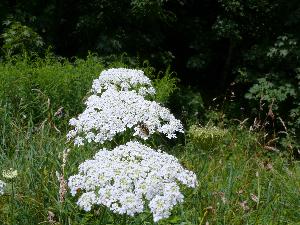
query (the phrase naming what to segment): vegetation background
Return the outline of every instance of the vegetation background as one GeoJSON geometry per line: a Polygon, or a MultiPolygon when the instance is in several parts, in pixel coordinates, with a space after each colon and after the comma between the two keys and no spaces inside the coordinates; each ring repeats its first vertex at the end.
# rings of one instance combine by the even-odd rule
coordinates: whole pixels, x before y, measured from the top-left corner
{"type": "MultiPolygon", "coordinates": [[[[28,1],[1,0],[0,5],[0,120],[0,170],[11,168],[18,169],[18,177],[9,181],[6,194],[0,197],[0,224],[153,224],[149,211],[134,218],[117,217],[101,206],[86,214],[77,207],[73,198],[68,195],[64,204],[59,201],[59,182],[55,171],[62,173],[62,151],[70,146],[64,138],[68,128],[68,120],[81,112],[93,79],[97,77],[103,69],[114,67],[140,68],[152,79],[157,91],[156,100],[170,108],[177,118],[183,121],[186,131],[177,142],[169,142],[158,138],[153,141],[159,146],[162,142],[166,151],[178,157],[183,165],[197,174],[200,184],[196,190],[185,190],[185,203],[177,207],[170,218],[158,224],[300,224],[300,42],[300,2],[295,0],[105,0],[73,1],[69,0],[28,1]]],[[[97,149],[90,151],[71,151],[64,173],[66,177],[74,174],[79,163],[92,155],[97,149]]]]}

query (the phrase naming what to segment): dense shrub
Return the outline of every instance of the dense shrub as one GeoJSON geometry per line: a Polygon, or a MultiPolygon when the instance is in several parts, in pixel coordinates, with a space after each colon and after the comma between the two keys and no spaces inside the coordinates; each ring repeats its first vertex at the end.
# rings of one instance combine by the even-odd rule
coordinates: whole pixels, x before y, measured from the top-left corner
{"type": "Polygon", "coordinates": [[[9,107],[13,115],[21,119],[24,118],[32,117],[34,122],[39,122],[53,115],[60,107],[64,107],[65,113],[72,115],[82,107],[82,99],[87,92],[91,83],[92,79],[96,77],[103,68],[101,61],[97,57],[90,56],[85,60],[75,59],[72,63],[65,59],[60,59],[50,56],[44,59],[38,59],[30,60],[18,58],[0,64],[0,97],[2,104],[9,107]]]}

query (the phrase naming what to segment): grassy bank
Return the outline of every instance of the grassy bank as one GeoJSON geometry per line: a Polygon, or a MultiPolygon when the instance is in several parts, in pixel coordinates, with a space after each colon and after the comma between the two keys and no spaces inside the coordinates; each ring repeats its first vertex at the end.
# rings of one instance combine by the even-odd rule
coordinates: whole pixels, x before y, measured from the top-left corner
{"type": "MultiPolygon", "coordinates": [[[[159,224],[208,224],[295,224],[299,223],[300,213],[299,209],[300,203],[299,193],[300,183],[300,166],[298,162],[290,162],[276,154],[268,154],[257,146],[252,135],[245,131],[232,130],[224,138],[221,144],[209,151],[200,149],[190,143],[185,146],[176,146],[168,151],[179,158],[183,165],[197,174],[200,184],[198,188],[194,190],[185,189],[185,202],[174,210],[172,216],[168,219],[160,222],[159,224]]],[[[122,224],[123,218],[119,218],[103,208],[94,209],[91,213],[86,213],[77,207],[73,198],[68,194],[64,203],[59,202],[59,183],[56,173],[61,171],[62,160],[61,156],[63,151],[66,147],[64,134],[56,134],[47,126],[37,132],[33,128],[23,129],[16,126],[14,131],[15,145],[14,149],[1,149],[0,160],[1,169],[13,168],[18,170],[18,175],[13,182],[15,197],[11,203],[11,181],[8,186],[6,194],[0,198],[0,220],[5,224],[11,224],[11,210],[12,204],[14,209],[13,220],[15,224],[50,224],[49,215],[54,215],[52,220],[60,224],[122,224]]],[[[69,156],[66,167],[65,176],[68,177],[76,172],[78,164],[91,156],[96,149],[73,149],[69,156]]],[[[152,224],[152,218],[148,212],[135,218],[127,218],[126,224],[152,224]]]]}

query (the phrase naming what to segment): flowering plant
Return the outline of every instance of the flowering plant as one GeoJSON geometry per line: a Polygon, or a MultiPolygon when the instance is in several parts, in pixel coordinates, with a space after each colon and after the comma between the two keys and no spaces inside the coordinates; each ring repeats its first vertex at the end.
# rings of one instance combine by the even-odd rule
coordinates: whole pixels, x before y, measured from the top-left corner
{"type": "Polygon", "coordinates": [[[105,90],[112,89],[120,91],[125,91],[136,90],[140,95],[144,96],[149,95],[155,95],[155,90],[152,85],[150,79],[144,75],[143,71],[139,70],[122,68],[113,68],[111,69],[105,70],[100,74],[99,78],[94,80],[91,91],[95,94],[102,94],[105,90]]]}
{"type": "Polygon", "coordinates": [[[170,211],[176,203],[183,201],[183,196],[180,192],[177,182],[182,183],[190,187],[195,187],[197,183],[196,177],[194,173],[185,169],[181,166],[176,158],[163,152],[160,150],[156,151],[138,142],[128,142],[127,144],[119,146],[112,150],[102,149],[95,155],[93,159],[86,161],[79,166],[79,173],[69,178],[69,185],[72,195],[76,195],[77,191],[84,192],[76,203],[87,211],[91,210],[92,205],[97,204],[101,204],[107,206],[114,212],[121,214],[127,214],[132,216],[143,211],[146,200],[150,209],[153,214],[155,222],[159,220],[170,216],[170,211]]]}
{"type": "Polygon", "coordinates": [[[97,93],[90,96],[85,103],[87,107],[78,117],[70,119],[70,124],[75,128],[69,132],[67,136],[68,140],[74,138],[74,144],[79,146],[84,144],[84,141],[90,142],[92,141],[103,144],[106,140],[110,141],[118,134],[132,128],[135,129],[133,135],[146,139],[153,133],[158,132],[165,134],[168,138],[172,138],[176,137],[175,132],[183,132],[183,127],[180,121],[173,116],[168,109],[153,101],[146,100],[143,95],[146,93],[155,93],[154,89],[151,85],[150,81],[145,75],[141,76],[142,71],[133,70],[123,69],[112,69],[102,72],[99,78],[94,81],[92,90],[97,93]],[[147,133],[141,126],[142,123],[147,130],[147,133]],[[140,87],[136,90],[130,90],[130,89],[140,87]],[[117,87],[122,87],[119,91],[117,87]],[[103,73],[104,78],[101,77],[103,73]],[[120,81],[124,79],[123,83],[120,81]]]}
{"type": "Polygon", "coordinates": [[[18,172],[17,170],[13,170],[13,168],[8,169],[10,170],[3,170],[2,172],[2,176],[5,178],[10,180],[15,178],[16,176],[17,178],[18,172]]]}
{"type": "MultiPolygon", "coordinates": [[[[144,211],[146,204],[152,213],[155,222],[170,216],[172,208],[178,203],[183,202],[183,196],[180,191],[179,183],[194,188],[197,184],[196,174],[183,168],[175,157],[161,151],[152,149],[136,141],[129,141],[124,145],[120,145],[112,150],[102,149],[92,159],[84,161],[79,167],[79,173],[70,177],[68,183],[72,195],[81,194],[76,203],[86,211],[90,211],[93,205],[105,205],[115,213],[133,216],[144,211]]],[[[173,116],[168,109],[154,101],[146,100],[147,96],[156,94],[150,81],[141,70],[135,70],[120,68],[103,71],[98,79],[94,80],[92,88],[92,94],[85,103],[87,108],[76,118],[71,118],[70,123],[74,128],[67,135],[68,140],[74,139],[74,144],[80,146],[87,142],[103,143],[112,140],[117,134],[121,134],[127,130],[132,131],[132,135],[145,139],[156,132],[162,133],[169,138],[176,138],[176,132],[183,132],[183,127],[180,121],[173,116]]]]}

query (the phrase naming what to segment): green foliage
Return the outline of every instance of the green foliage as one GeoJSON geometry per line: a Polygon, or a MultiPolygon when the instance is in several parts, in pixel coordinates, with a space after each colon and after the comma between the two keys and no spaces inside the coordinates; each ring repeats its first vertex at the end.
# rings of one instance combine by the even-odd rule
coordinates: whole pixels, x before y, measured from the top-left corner
{"type": "Polygon", "coordinates": [[[226,18],[217,17],[215,24],[213,25],[213,29],[215,30],[217,39],[218,38],[223,38],[238,39],[236,40],[241,39],[241,37],[239,33],[238,25],[236,22],[226,18]]]}
{"type": "Polygon", "coordinates": [[[63,119],[73,115],[81,110],[83,105],[83,98],[88,91],[93,79],[97,77],[104,68],[100,59],[90,55],[86,60],[76,59],[72,63],[65,59],[60,59],[50,55],[43,59],[37,58],[32,60],[24,59],[18,57],[7,62],[0,64],[0,98],[3,104],[9,107],[13,115],[27,122],[27,118],[32,117],[34,123],[41,122],[46,119],[59,119],[54,117],[55,112],[62,107],[64,108],[63,115],[63,119]]]}
{"type": "MultiPolygon", "coordinates": [[[[293,57],[300,35],[298,29],[293,29],[300,24],[299,9],[299,1],[292,0],[287,3],[281,0],[223,0],[213,1],[153,0],[102,0],[80,1],[76,4],[72,4],[69,0],[61,2],[51,1],[44,2],[33,0],[30,5],[27,1],[22,0],[15,2],[4,0],[0,4],[0,20],[7,18],[13,18],[21,23],[20,28],[27,30],[33,30],[43,37],[44,42],[52,46],[55,52],[64,56],[85,56],[90,50],[106,57],[112,55],[119,55],[126,51],[129,55],[151,60],[151,64],[160,70],[171,64],[181,78],[187,84],[199,87],[205,90],[220,93],[237,77],[240,70],[246,71],[247,79],[253,81],[258,77],[271,73],[278,74],[279,70],[270,71],[265,66],[275,60],[278,56],[293,57]]],[[[40,43],[32,32],[24,32],[31,34],[28,38],[28,46],[35,43],[40,43]]],[[[26,47],[27,52],[35,51],[33,47],[26,47]]],[[[297,62],[298,58],[294,57],[288,64],[297,62]]],[[[0,26],[0,31],[6,33],[7,28],[0,26]]]]}
{"type": "Polygon", "coordinates": [[[172,72],[170,72],[170,67],[168,67],[164,73],[159,74],[153,82],[153,84],[156,90],[156,93],[155,100],[159,102],[167,102],[167,101],[172,94],[177,90],[178,90],[177,84],[178,82],[178,78],[174,77],[172,72]],[[161,79],[160,76],[160,75],[162,75],[161,79]]]}
{"type": "Polygon", "coordinates": [[[289,164],[284,159],[272,154],[266,156],[263,150],[256,143],[255,136],[249,134],[247,130],[242,130],[232,127],[227,135],[227,138],[219,145],[218,150],[213,152],[209,151],[202,152],[199,158],[199,150],[192,148],[187,148],[182,160],[188,168],[193,169],[201,179],[200,188],[190,195],[193,197],[183,205],[188,208],[184,213],[185,218],[189,218],[189,224],[204,224],[208,222],[212,224],[273,224],[280,223],[297,224],[299,216],[298,209],[299,200],[291,196],[297,194],[295,187],[299,185],[298,179],[299,175],[299,163],[289,164]]]}
{"type": "MultiPolygon", "coordinates": [[[[151,17],[156,19],[160,19],[163,22],[174,22],[176,19],[176,15],[170,10],[165,7],[168,0],[130,0],[131,10],[135,16],[136,15],[138,18],[145,17],[151,17]]],[[[179,0],[175,0],[174,2],[180,2],[179,0]]]]}
{"type": "MultiPolygon", "coordinates": [[[[247,61],[251,64],[257,63],[259,65],[246,70],[246,75],[245,73],[238,77],[239,82],[251,81],[252,85],[245,97],[250,100],[252,111],[254,116],[259,116],[259,114],[268,114],[272,113],[275,117],[277,125],[283,123],[279,118],[280,117],[288,126],[280,129],[290,134],[288,138],[292,138],[294,142],[299,142],[299,137],[300,128],[298,119],[300,114],[299,113],[300,83],[299,68],[300,66],[297,59],[300,55],[300,48],[297,40],[291,35],[282,35],[277,37],[276,41],[270,46],[259,46],[246,56],[247,61]]],[[[282,127],[282,125],[278,125],[277,126],[282,127]]]]}
{"type": "Polygon", "coordinates": [[[183,123],[189,125],[196,123],[202,122],[204,114],[204,104],[201,93],[197,90],[194,89],[190,87],[189,88],[185,88],[181,87],[178,91],[173,94],[172,97],[169,102],[170,107],[178,116],[183,123]]]}
{"type": "Polygon", "coordinates": [[[21,23],[12,19],[8,19],[3,22],[6,27],[0,37],[3,39],[3,43],[2,49],[7,57],[20,54],[23,55],[30,55],[32,54],[41,52],[44,45],[44,43],[41,37],[34,31],[31,28],[21,24],[21,23]]]}
{"type": "Polygon", "coordinates": [[[258,78],[258,83],[254,85],[250,88],[248,93],[244,96],[250,100],[254,100],[258,101],[265,102],[268,104],[272,104],[273,102],[273,109],[278,110],[279,106],[279,104],[285,101],[290,97],[296,97],[296,92],[295,88],[290,84],[284,82],[282,86],[276,85],[270,81],[269,81],[265,78],[258,78]]]}

